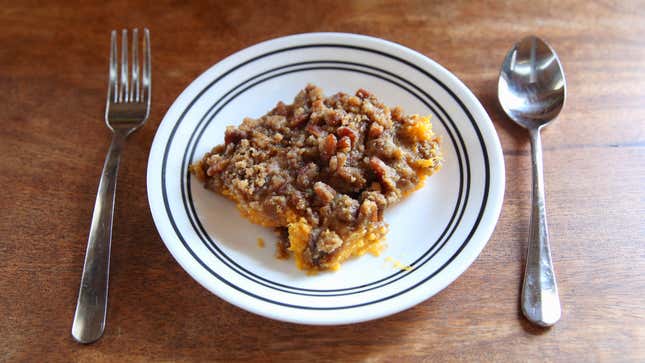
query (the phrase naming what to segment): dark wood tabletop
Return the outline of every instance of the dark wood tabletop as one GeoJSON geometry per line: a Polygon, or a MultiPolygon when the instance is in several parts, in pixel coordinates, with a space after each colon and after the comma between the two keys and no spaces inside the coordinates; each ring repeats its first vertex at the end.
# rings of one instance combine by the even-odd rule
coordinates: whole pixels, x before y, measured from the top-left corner
{"type": "Polygon", "coordinates": [[[0,175],[0,361],[290,361],[645,361],[645,3],[639,1],[590,1],[383,2],[379,1],[308,2],[239,1],[74,2],[2,1],[0,6],[0,175]],[[226,56],[261,41],[284,35],[318,31],[354,32],[384,38],[419,51],[448,68],[469,86],[490,114],[503,146],[507,180],[503,209],[494,234],[477,260],[460,278],[436,296],[402,313],[368,323],[331,327],[312,327],[273,321],[236,308],[199,286],[173,259],[155,230],[146,195],[147,156],[157,127],[172,102],[197,75],[226,56]],[[496,83],[503,56],[516,40],[533,33],[549,41],[558,52],[567,76],[568,102],[558,121],[543,132],[547,206],[553,256],[564,311],[560,323],[549,329],[534,328],[520,315],[519,298],[527,240],[530,199],[530,159],[527,133],[505,118],[496,100],[496,83]],[[148,124],[129,138],[120,169],[114,226],[107,330],[100,341],[86,347],[73,342],[70,332],[94,199],[110,135],[103,121],[106,88],[109,30],[145,26],[151,30],[154,80],[152,110],[148,124]]]}

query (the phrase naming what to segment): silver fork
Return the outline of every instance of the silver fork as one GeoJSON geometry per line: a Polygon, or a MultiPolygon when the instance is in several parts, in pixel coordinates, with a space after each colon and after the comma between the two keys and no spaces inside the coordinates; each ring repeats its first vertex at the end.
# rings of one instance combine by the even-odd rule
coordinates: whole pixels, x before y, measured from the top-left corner
{"type": "Polygon", "coordinates": [[[71,333],[75,340],[85,344],[94,342],[102,336],[105,326],[107,305],[110,255],[115,194],[120,155],[128,135],[143,125],[147,119],[150,111],[151,87],[151,64],[149,30],[144,28],[142,71],[140,73],[139,46],[139,36],[137,28],[132,31],[132,65],[128,73],[128,31],[122,29],[121,62],[118,66],[117,33],[116,29],[111,32],[111,43],[109,63],[109,78],[105,117],[106,124],[113,134],[112,141],[106,157],[99,185],[93,213],[79,292],[71,333]]]}

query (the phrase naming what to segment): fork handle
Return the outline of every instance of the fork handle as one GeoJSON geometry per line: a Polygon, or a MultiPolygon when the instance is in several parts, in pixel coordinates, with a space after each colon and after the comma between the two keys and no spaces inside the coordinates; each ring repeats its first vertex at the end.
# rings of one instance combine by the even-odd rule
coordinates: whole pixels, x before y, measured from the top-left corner
{"type": "Polygon", "coordinates": [[[553,265],[551,257],[547,224],[543,172],[543,160],[540,133],[539,129],[530,129],[532,156],[532,177],[533,181],[532,192],[532,205],[530,221],[527,259],[522,292],[521,304],[523,313],[528,320],[535,324],[545,327],[554,325],[559,319],[561,315],[561,308],[553,265]]]}
{"type": "Polygon", "coordinates": [[[110,147],[107,154],[101,177],[95,202],[82,275],[77,304],[72,327],[72,335],[77,342],[86,344],[94,342],[102,336],[105,325],[107,305],[110,255],[115,195],[120,156],[127,134],[115,129],[110,147]]]}

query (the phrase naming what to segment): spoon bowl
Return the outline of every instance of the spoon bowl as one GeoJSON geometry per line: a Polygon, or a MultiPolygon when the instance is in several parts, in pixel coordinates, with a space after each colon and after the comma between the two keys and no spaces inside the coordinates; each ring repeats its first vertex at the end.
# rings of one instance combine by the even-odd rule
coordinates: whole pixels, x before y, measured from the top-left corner
{"type": "Polygon", "coordinates": [[[517,123],[526,128],[540,128],[553,121],[563,108],[566,97],[566,84],[562,67],[559,58],[553,49],[543,40],[534,36],[528,36],[515,44],[505,57],[501,70],[498,85],[498,97],[501,105],[506,114],[517,123]]]}

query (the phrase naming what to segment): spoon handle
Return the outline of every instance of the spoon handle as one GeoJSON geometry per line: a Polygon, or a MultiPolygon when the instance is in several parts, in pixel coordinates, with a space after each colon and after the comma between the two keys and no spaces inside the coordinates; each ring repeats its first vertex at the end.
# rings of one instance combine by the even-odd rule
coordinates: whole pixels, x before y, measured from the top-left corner
{"type": "Polygon", "coordinates": [[[532,205],[529,234],[528,249],[521,301],[522,311],[526,318],[533,323],[545,327],[554,325],[559,319],[561,315],[561,309],[550,251],[545,206],[545,198],[543,174],[543,160],[540,133],[540,129],[531,129],[530,134],[532,150],[532,205]]]}

